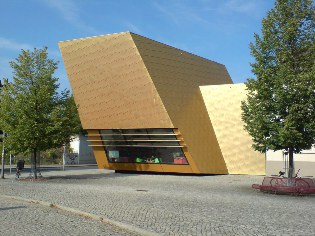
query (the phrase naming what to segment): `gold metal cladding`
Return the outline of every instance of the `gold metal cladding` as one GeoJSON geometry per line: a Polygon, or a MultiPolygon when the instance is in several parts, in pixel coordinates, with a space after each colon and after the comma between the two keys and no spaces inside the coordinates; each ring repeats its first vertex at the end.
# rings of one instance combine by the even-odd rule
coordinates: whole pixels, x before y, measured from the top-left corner
{"type": "Polygon", "coordinates": [[[144,145],[97,145],[93,144],[95,145],[90,145],[88,146],[96,147],[103,146],[101,147],[110,146],[115,146],[130,147],[167,147],[172,148],[185,147],[183,146],[160,146],[144,145]]]}
{"type": "Polygon", "coordinates": [[[75,101],[79,108],[79,113],[83,128],[88,129],[142,128],[153,128],[174,127],[166,111],[137,49],[132,39],[131,33],[124,33],[60,42],[59,45],[67,73],[72,89],[75,101]]]}
{"type": "MultiPolygon", "coordinates": [[[[100,146],[95,146],[94,148],[93,146],[93,152],[99,169],[109,168],[109,164],[104,147],[100,146]]],[[[92,144],[97,145],[101,145],[102,143],[102,141],[101,136],[100,136],[98,131],[96,130],[88,130],[88,133],[89,139],[92,135],[94,140],[93,140],[92,144]]]]}
{"type": "MultiPolygon", "coordinates": [[[[177,140],[180,140],[179,144],[183,145],[182,149],[186,158],[187,161],[191,169],[191,172],[189,173],[199,173],[199,172],[196,166],[195,162],[192,158],[189,152],[188,151],[187,145],[184,140],[183,141],[182,135],[178,129],[173,129],[174,134],[176,134],[177,140]]],[[[170,165],[165,172],[171,172],[170,165]]]]}
{"type": "Polygon", "coordinates": [[[210,119],[205,107],[200,91],[196,91],[196,92],[190,101],[185,107],[182,112],[183,118],[180,123],[181,127],[179,130],[183,135],[183,137],[187,146],[187,151],[191,154],[192,159],[189,163],[192,167],[195,173],[227,174],[228,172],[212,126],[210,119]]]}
{"type": "Polygon", "coordinates": [[[137,48],[147,69],[165,108],[173,124],[180,132],[187,145],[186,152],[191,166],[194,173],[227,173],[226,166],[220,150],[208,115],[199,90],[199,85],[228,84],[233,83],[224,65],[211,61],[172,47],[146,38],[135,34],[131,34],[137,48]]]}
{"type": "MultiPolygon", "coordinates": [[[[235,99],[235,110],[240,109],[240,97],[236,90],[233,95],[224,95],[225,90],[220,94],[212,94],[206,85],[232,84],[230,77],[224,65],[203,58],[132,33],[124,33],[60,42],[59,45],[70,82],[76,104],[79,105],[79,114],[84,129],[118,129],[173,128],[182,146],[189,165],[181,165],[121,163],[108,163],[102,142],[96,141],[101,138],[100,134],[90,130],[89,135],[97,161],[99,167],[120,170],[154,171],[165,172],[222,174],[233,173],[237,174],[248,173],[261,174],[264,163],[260,154],[249,152],[251,141],[242,141],[243,135],[247,135],[219,120],[219,116],[223,113],[229,100],[235,99]],[[239,145],[238,150],[230,151],[229,143],[235,148],[239,145]],[[240,138],[236,142],[229,136],[240,138]]],[[[229,115],[240,120],[239,110],[234,114],[232,110],[228,110],[229,115]]],[[[236,122],[235,126],[243,127],[241,123],[236,122]]]]}
{"type": "Polygon", "coordinates": [[[201,86],[200,89],[216,136],[229,173],[232,174],[256,174],[258,175],[265,174],[265,164],[264,155],[253,150],[252,146],[252,140],[248,133],[243,128],[243,122],[241,119],[241,101],[246,99],[246,92],[244,84],[235,84],[231,85],[201,86]]]}
{"type": "Polygon", "coordinates": [[[109,169],[118,170],[137,171],[141,171],[160,172],[164,172],[183,173],[193,173],[192,170],[189,165],[178,165],[158,164],[145,164],[127,163],[109,163],[109,169]]]}
{"type": "MultiPolygon", "coordinates": [[[[163,134],[110,134],[111,137],[112,136],[162,136],[160,135],[167,136],[175,136],[179,134],[167,134],[161,133],[163,134]]],[[[98,136],[108,136],[109,134],[97,134],[99,135],[95,135],[98,136]]],[[[94,135],[90,135],[91,137],[94,135]]]]}
{"type": "MultiPolygon", "coordinates": [[[[147,140],[149,139],[143,140],[136,140],[138,139],[132,140],[128,139],[128,141],[146,142],[170,142],[183,141],[182,139],[174,140],[175,139],[169,140],[147,140]]],[[[105,139],[101,140],[105,142],[107,141],[107,142],[112,141],[125,141],[127,140],[121,139],[119,140],[119,139],[103,140],[105,139]]],[[[86,140],[91,142],[95,141],[99,141],[97,140],[86,140]]]]}

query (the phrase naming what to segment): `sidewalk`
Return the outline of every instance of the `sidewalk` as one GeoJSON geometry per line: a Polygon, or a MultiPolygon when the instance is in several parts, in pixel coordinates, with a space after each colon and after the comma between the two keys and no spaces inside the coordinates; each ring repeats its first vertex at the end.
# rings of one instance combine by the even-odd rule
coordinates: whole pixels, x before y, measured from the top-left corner
{"type": "Polygon", "coordinates": [[[315,215],[315,196],[300,197],[266,194],[262,193],[251,188],[252,183],[261,183],[263,176],[228,175],[204,176],[120,174],[107,170],[100,170],[92,168],[79,168],[71,167],[65,171],[55,169],[41,172],[45,181],[37,181],[16,180],[11,177],[0,181],[1,194],[43,201],[99,216],[118,222],[162,235],[296,235],[311,236],[315,235],[315,226],[313,222],[315,215]]]}
{"type": "Polygon", "coordinates": [[[51,235],[95,235],[118,236],[135,236],[138,234],[131,233],[113,225],[104,223],[76,214],[59,209],[55,207],[46,206],[36,203],[7,198],[5,198],[0,195],[0,210],[3,214],[0,215],[1,224],[0,225],[0,235],[15,235],[26,236],[30,235],[34,236],[51,235]]]}
{"type": "MultiPolygon", "coordinates": [[[[39,169],[44,178],[45,177],[55,176],[62,175],[71,175],[73,170],[75,170],[77,175],[78,174],[83,173],[91,171],[94,173],[98,168],[96,164],[89,164],[69,165],[65,165],[64,171],[62,165],[53,164],[55,165],[41,165],[39,169]]],[[[11,175],[10,172],[10,165],[5,165],[5,178],[15,178],[16,169],[16,165],[12,165],[11,168],[11,175]]],[[[31,165],[25,165],[24,169],[21,172],[21,178],[23,178],[28,177],[31,172],[31,165]]],[[[101,172],[105,170],[100,170],[101,172]]]]}

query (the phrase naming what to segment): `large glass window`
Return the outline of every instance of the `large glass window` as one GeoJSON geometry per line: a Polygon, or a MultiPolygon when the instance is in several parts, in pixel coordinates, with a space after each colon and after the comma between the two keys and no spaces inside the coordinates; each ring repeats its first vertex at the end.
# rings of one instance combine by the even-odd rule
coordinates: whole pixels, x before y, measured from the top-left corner
{"type": "Polygon", "coordinates": [[[154,164],[188,164],[187,160],[182,149],[182,147],[177,139],[176,134],[174,134],[173,129],[112,129],[110,130],[100,130],[100,132],[107,156],[109,162],[131,163],[154,164]]]}

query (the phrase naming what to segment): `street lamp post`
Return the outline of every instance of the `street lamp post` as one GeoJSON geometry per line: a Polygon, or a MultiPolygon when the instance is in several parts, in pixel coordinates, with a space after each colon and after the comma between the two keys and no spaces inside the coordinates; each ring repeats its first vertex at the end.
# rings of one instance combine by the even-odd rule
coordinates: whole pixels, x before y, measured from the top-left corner
{"type": "Polygon", "coordinates": [[[64,144],[63,147],[63,170],[65,170],[66,156],[66,144],[64,144]]]}
{"type": "Polygon", "coordinates": [[[11,151],[9,156],[10,160],[10,176],[12,173],[12,156],[11,151]]]}
{"type": "Polygon", "coordinates": [[[5,144],[4,142],[5,138],[5,134],[3,131],[2,137],[3,135],[2,148],[2,159],[1,157],[2,162],[1,177],[1,179],[4,179],[4,163],[5,149],[5,144]]]}
{"type": "MultiPolygon", "coordinates": [[[[1,177],[1,179],[4,179],[4,164],[5,148],[4,140],[5,138],[5,134],[3,131],[2,136],[3,136],[2,143],[2,159],[1,157],[2,162],[1,177]]],[[[0,90],[2,89],[3,85],[0,79],[0,90]]]]}

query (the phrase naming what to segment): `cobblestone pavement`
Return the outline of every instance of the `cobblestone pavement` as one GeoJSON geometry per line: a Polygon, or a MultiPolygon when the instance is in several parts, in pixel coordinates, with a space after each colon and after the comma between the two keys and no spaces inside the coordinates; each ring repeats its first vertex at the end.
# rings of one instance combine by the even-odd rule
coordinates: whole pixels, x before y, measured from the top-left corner
{"type": "Polygon", "coordinates": [[[129,235],[136,235],[124,231],[117,227],[102,223],[73,214],[71,214],[55,208],[44,207],[40,205],[8,199],[4,199],[0,197],[0,235],[30,235],[34,236],[41,235],[39,236],[48,235],[71,235],[75,236],[80,235],[108,235],[112,236],[129,235]]]}
{"type": "MultiPolygon", "coordinates": [[[[45,177],[42,181],[35,182],[24,180],[17,181],[11,178],[0,181],[1,194],[41,200],[69,207],[101,216],[163,235],[292,235],[315,236],[315,196],[295,196],[264,194],[251,188],[252,183],[261,183],[263,176],[223,175],[219,176],[192,176],[121,174],[106,170],[86,169],[73,169],[65,171],[52,171],[42,172],[45,177]]],[[[96,232],[89,235],[110,235],[96,232]]],[[[75,225],[84,229],[79,220],[75,225]]]]}

